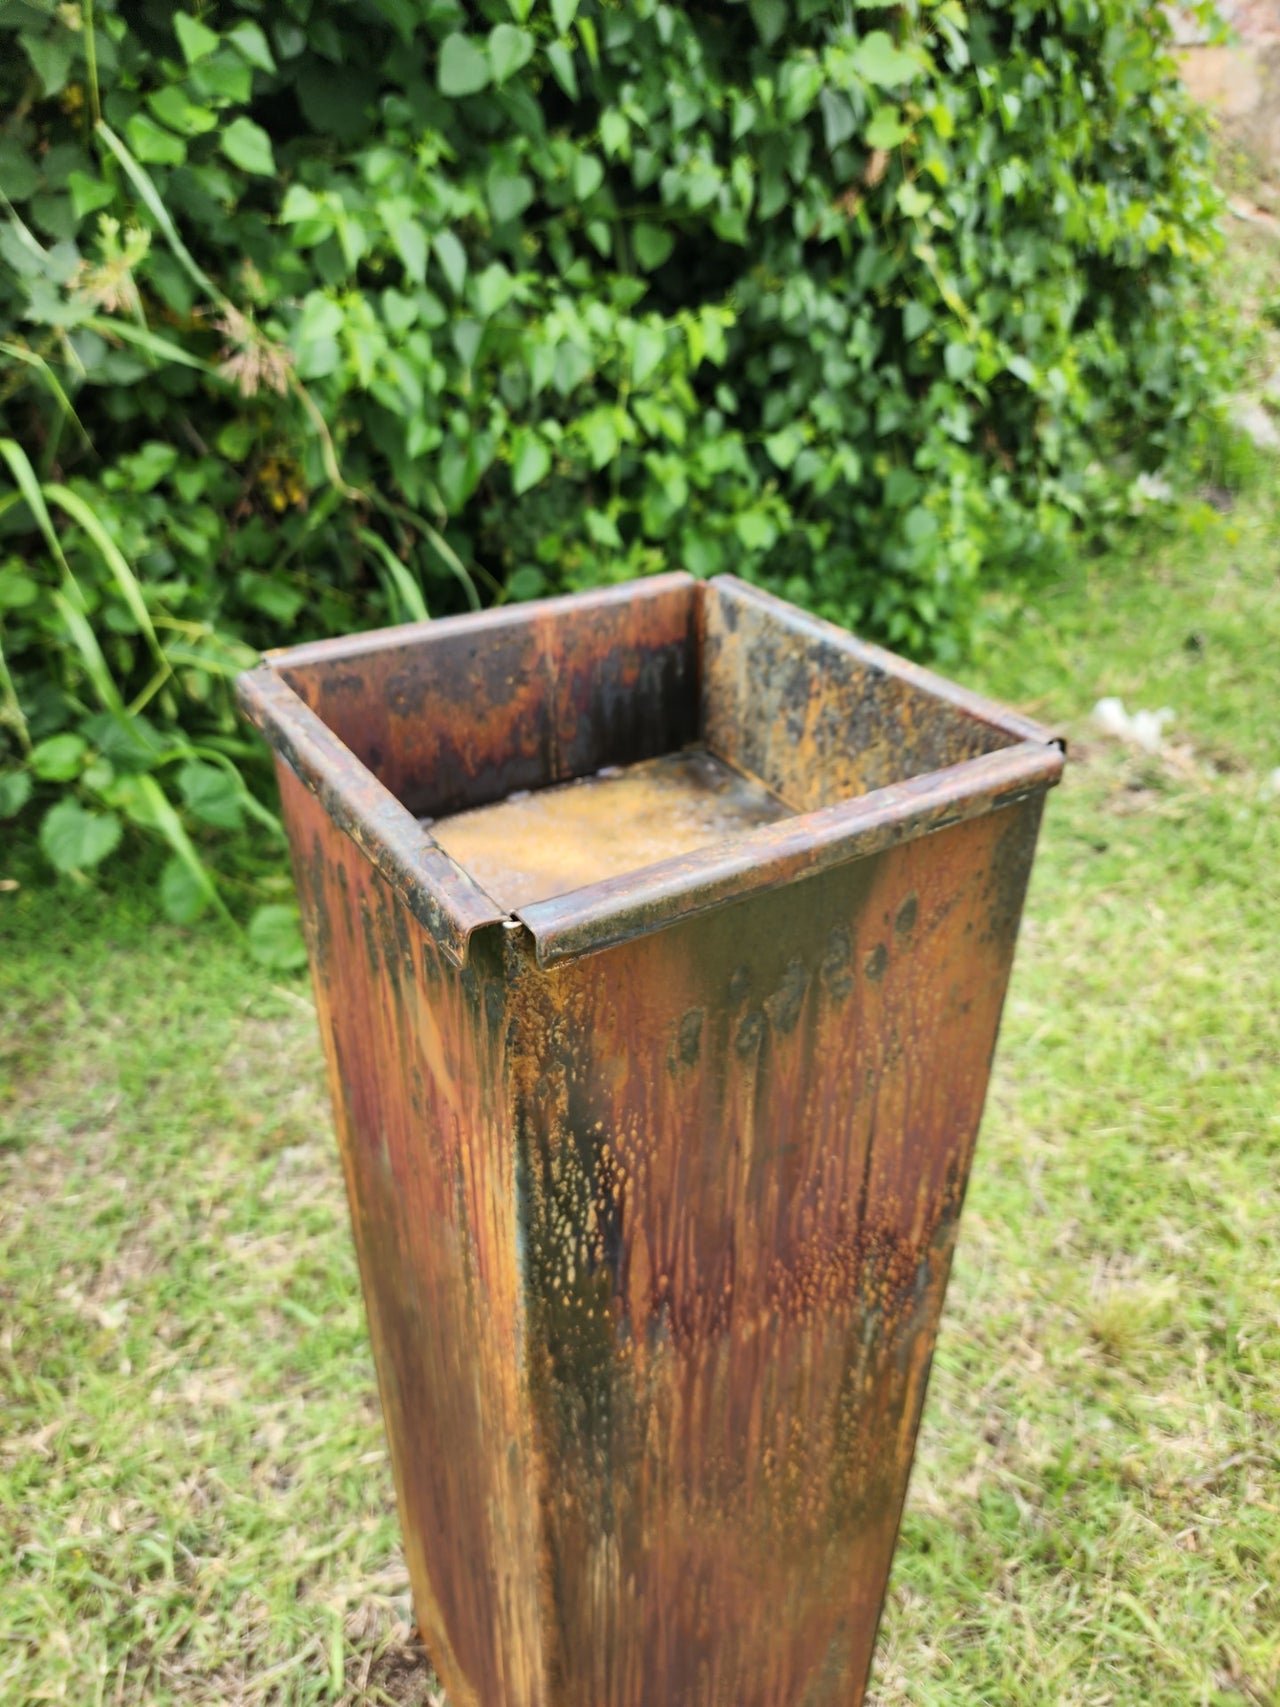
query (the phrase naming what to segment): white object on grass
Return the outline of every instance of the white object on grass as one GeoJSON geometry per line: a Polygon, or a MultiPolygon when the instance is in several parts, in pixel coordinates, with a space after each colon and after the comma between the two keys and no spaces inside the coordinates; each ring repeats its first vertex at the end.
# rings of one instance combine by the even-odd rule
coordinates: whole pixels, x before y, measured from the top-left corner
{"type": "Polygon", "coordinates": [[[1139,710],[1132,713],[1127,712],[1122,700],[1117,697],[1105,697],[1097,702],[1092,714],[1095,725],[1114,738],[1126,741],[1149,753],[1159,753],[1163,744],[1163,730],[1174,721],[1175,712],[1167,706],[1157,711],[1139,710]]]}

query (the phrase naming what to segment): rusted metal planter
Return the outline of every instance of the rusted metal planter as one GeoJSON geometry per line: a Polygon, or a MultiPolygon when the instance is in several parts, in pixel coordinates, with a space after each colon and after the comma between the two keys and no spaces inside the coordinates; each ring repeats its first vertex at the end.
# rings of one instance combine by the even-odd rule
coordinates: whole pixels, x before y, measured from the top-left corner
{"type": "Polygon", "coordinates": [[[1043,729],[724,576],[703,585],[678,573],[613,590],[279,651],[241,680],[242,704],[276,747],[419,1623],[453,1707],[850,1707],[864,1691],[1045,791],[1060,778],[1062,749],[1043,729]],[[587,778],[576,786],[479,812],[513,794],[587,778]]]}

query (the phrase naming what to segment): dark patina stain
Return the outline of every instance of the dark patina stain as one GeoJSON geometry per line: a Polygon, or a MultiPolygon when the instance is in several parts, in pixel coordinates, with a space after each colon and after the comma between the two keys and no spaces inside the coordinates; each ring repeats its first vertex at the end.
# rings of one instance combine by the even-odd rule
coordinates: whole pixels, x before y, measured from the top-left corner
{"type": "Polygon", "coordinates": [[[766,1029],[766,1020],[763,1012],[758,1009],[752,1009],[745,1015],[738,1028],[734,1045],[739,1055],[745,1057],[754,1052],[762,1040],[766,1029]]]}
{"type": "Polygon", "coordinates": [[[395,716],[406,717],[421,715],[429,692],[430,678],[420,665],[409,665],[389,676],[385,684],[384,695],[387,707],[395,716]]]}
{"type": "Polygon", "coordinates": [[[678,1027],[676,1049],[679,1061],[686,1066],[693,1066],[697,1061],[700,1053],[704,1014],[702,1008],[691,1008],[683,1015],[678,1027]]]}
{"type": "Polygon", "coordinates": [[[852,971],[852,937],[848,926],[836,926],[829,934],[822,960],[820,976],[827,993],[836,1001],[844,1000],[852,991],[854,983],[852,971]]]}
{"type": "Polygon", "coordinates": [[[875,946],[866,957],[864,964],[864,971],[868,980],[873,983],[877,983],[882,979],[887,968],[888,960],[888,950],[884,944],[880,943],[875,946]]]}
{"type": "Polygon", "coordinates": [[[779,1035],[787,1035],[795,1028],[802,1010],[809,983],[809,973],[799,960],[793,960],[788,965],[778,987],[765,1003],[769,1018],[779,1035]]]}

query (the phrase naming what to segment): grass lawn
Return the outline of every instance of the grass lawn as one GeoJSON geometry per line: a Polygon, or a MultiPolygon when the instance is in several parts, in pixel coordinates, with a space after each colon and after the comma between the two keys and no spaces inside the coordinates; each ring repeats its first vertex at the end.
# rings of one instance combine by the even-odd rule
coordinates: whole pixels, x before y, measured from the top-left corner
{"type": "MultiPolygon", "coordinates": [[[[1109,565],[1091,565],[990,642],[966,675],[1075,737],[1073,765],[1050,805],[962,1235],[875,1673],[877,1707],[1280,1703],[1280,795],[1265,784],[1279,761],[1280,503],[1260,479],[1227,516],[1199,510],[1109,565]],[[1103,693],[1177,713],[1165,755],[1148,759],[1090,731],[1087,712],[1103,693]]],[[[307,985],[262,973],[213,928],[185,932],[156,921],[145,897],[45,885],[19,852],[0,861],[22,885],[0,895],[0,1700],[8,1704],[438,1701],[417,1648],[307,985]]]]}

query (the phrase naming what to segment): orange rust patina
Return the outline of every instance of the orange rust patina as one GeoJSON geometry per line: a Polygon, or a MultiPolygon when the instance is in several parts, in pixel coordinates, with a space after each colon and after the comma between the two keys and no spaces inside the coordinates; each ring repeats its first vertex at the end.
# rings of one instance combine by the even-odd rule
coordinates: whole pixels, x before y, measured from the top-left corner
{"type": "Polygon", "coordinates": [[[733,581],[668,576],[622,589],[281,652],[243,680],[242,700],[276,745],[418,1616],[453,1707],[840,1707],[862,1700],[1045,791],[1060,775],[1062,748],[1036,726],[733,581]]]}

